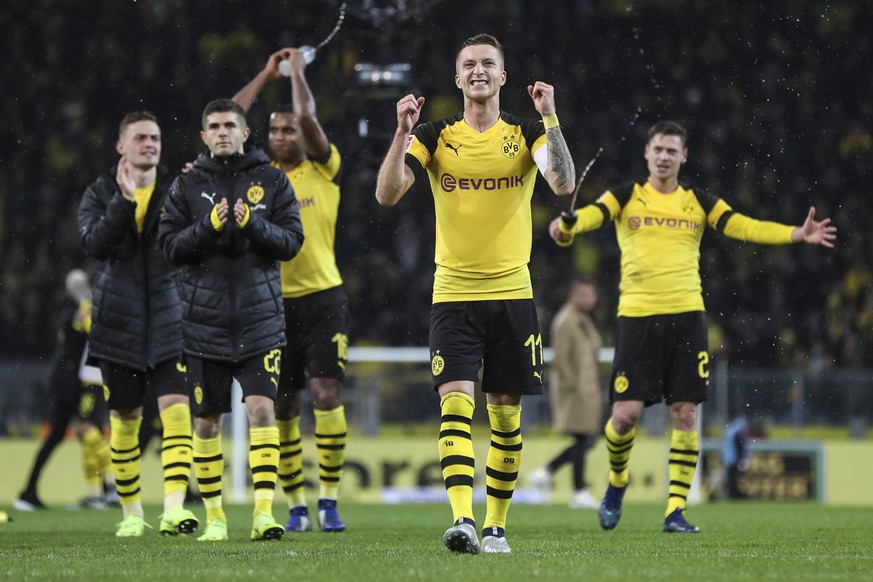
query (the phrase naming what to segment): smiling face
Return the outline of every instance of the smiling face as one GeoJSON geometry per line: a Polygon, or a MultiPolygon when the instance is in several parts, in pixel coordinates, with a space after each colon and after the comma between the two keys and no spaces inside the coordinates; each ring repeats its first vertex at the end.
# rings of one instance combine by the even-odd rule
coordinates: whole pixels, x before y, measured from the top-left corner
{"type": "Polygon", "coordinates": [[[506,75],[502,53],[495,47],[484,43],[464,47],[459,53],[456,60],[456,86],[461,89],[466,99],[483,102],[498,95],[500,88],[506,82],[506,75]]]}
{"type": "Polygon", "coordinates": [[[305,153],[302,134],[297,117],[293,112],[275,112],[270,117],[269,126],[268,145],[275,159],[281,163],[301,163],[305,158],[305,153]]]}
{"type": "Polygon", "coordinates": [[[148,120],[140,120],[127,125],[122,132],[116,145],[116,149],[119,154],[127,156],[128,163],[133,167],[142,170],[148,170],[155,167],[160,163],[161,149],[161,135],[159,126],[156,122],[148,120]]]}
{"type": "Polygon", "coordinates": [[[675,135],[658,133],[653,136],[645,148],[645,157],[650,175],[653,178],[666,182],[677,178],[682,164],[687,160],[687,150],[681,136],[675,135]]]}
{"type": "Polygon", "coordinates": [[[243,152],[243,145],[249,135],[249,130],[244,121],[237,113],[229,111],[211,113],[207,115],[204,124],[204,129],[201,133],[201,137],[211,153],[213,157],[226,158],[234,154],[243,152]]]}

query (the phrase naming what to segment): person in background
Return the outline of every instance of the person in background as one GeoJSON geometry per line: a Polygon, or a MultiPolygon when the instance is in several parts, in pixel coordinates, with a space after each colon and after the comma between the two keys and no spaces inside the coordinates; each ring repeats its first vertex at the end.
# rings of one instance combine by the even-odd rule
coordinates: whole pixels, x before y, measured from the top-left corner
{"type": "Polygon", "coordinates": [[[722,439],[722,449],[721,454],[722,464],[726,471],[726,498],[731,499],[744,499],[748,496],[739,487],[740,476],[748,469],[750,461],[750,453],[748,449],[749,427],[746,417],[740,409],[731,413],[731,419],[724,432],[722,439]]]}
{"type": "Polygon", "coordinates": [[[306,63],[301,50],[287,47],[272,54],[263,70],[232,98],[248,112],[266,82],[281,78],[278,65],[283,59],[289,63],[292,106],[279,106],[270,114],[268,143],[274,166],[285,172],[295,192],[300,193],[300,215],[306,239],[298,255],[281,266],[287,345],[284,352],[276,409],[276,421],[280,436],[279,481],[288,499],[290,515],[285,530],[299,532],[312,529],[305,497],[300,423],[302,390],[309,387],[315,419],[315,442],[318,455],[319,491],[317,519],[320,529],[327,532],[343,532],[346,528],[337,511],[337,500],[341,482],[347,435],[347,425],[341,392],[348,358],[348,303],[336,261],[334,246],[340,198],[341,159],[339,151],[328,139],[317,118],[315,101],[304,74],[306,63]]]}
{"type": "Polygon", "coordinates": [[[82,463],[86,484],[86,496],[74,507],[84,509],[104,509],[118,502],[111,466],[109,447],[103,434],[107,410],[99,370],[83,365],[92,316],[91,287],[87,273],[80,269],[73,269],[65,278],[65,304],[49,381],[51,393],[49,431],[36,456],[25,488],[13,502],[13,507],[20,511],[32,511],[46,507],[38,495],[38,483],[44,467],[54,450],[63,440],[73,418],[76,417],[75,433],[81,445],[82,463]]]}
{"type": "Polygon", "coordinates": [[[602,346],[600,335],[590,315],[597,302],[597,288],[591,280],[578,278],[572,282],[568,299],[552,320],[551,333],[553,352],[549,389],[551,412],[555,429],[571,436],[575,440],[547,464],[533,472],[529,479],[532,485],[544,491],[550,491],[554,473],[567,462],[572,466],[573,494],[570,501],[570,508],[596,509],[600,502],[590,493],[585,476],[586,453],[598,439],[602,426],[601,414],[603,405],[598,358],[598,353],[602,346]]]}

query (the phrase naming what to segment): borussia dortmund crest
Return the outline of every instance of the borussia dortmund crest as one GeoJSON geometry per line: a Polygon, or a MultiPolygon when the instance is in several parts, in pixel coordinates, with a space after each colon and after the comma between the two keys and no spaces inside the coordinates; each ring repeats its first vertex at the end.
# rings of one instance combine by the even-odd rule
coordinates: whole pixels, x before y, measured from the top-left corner
{"type": "Polygon", "coordinates": [[[251,185],[246,193],[246,197],[248,201],[252,204],[256,204],[260,202],[264,196],[265,192],[261,185],[251,185]]]}

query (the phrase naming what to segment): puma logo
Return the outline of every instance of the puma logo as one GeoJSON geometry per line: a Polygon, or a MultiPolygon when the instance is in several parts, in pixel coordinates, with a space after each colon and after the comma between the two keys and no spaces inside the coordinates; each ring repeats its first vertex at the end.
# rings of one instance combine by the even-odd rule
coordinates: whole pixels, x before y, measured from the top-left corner
{"type": "Polygon", "coordinates": [[[216,193],[213,193],[210,195],[205,192],[201,191],[201,197],[206,199],[210,201],[210,203],[214,205],[214,198],[216,195],[216,193]]]}
{"type": "Polygon", "coordinates": [[[456,147],[449,143],[445,143],[445,147],[453,151],[456,155],[457,156],[459,156],[459,149],[463,144],[459,145],[456,147]]]}
{"type": "Polygon", "coordinates": [[[541,384],[542,382],[542,377],[540,373],[535,371],[533,374],[540,382],[541,384]]]}

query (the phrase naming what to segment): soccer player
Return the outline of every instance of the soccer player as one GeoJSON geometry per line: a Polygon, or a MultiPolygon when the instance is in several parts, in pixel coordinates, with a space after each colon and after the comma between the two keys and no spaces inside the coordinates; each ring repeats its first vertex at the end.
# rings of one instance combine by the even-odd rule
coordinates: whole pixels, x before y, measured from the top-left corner
{"type": "Polygon", "coordinates": [[[63,440],[73,417],[77,417],[75,432],[81,446],[83,468],[87,486],[86,497],[78,504],[81,509],[105,509],[109,500],[117,502],[108,445],[102,431],[106,412],[102,383],[99,378],[83,378],[80,371],[91,323],[92,308],[91,289],[87,274],[78,268],[67,273],[65,284],[67,301],[63,312],[50,382],[52,394],[49,422],[50,431],[36,457],[26,487],[12,504],[20,512],[46,508],[37,493],[37,485],[44,466],[55,449],[63,440]]]}
{"type": "Polygon", "coordinates": [[[444,534],[443,543],[454,552],[477,553],[480,548],[472,507],[474,464],[471,425],[474,407],[474,388],[480,366],[485,362],[481,387],[486,396],[492,438],[486,464],[487,506],[481,547],[485,553],[511,553],[505,537],[506,518],[517,479],[522,449],[520,418],[522,394],[542,394],[543,350],[528,267],[532,241],[531,199],[538,168],[556,195],[568,194],[574,189],[575,170],[557,119],[553,86],[538,81],[526,88],[542,121],[523,119],[500,110],[499,96],[506,79],[503,46],[491,35],[479,34],[464,41],[456,55],[455,84],[463,93],[464,111],[454,116],[415,127],[426,98],[409,94],[397,102],[397,130],[378,175],[376,197],[381,205],[395,205],[426,169],[433,195],[436,213],[436,268],[431,316],[430,345],[433,384],[441,399],[441,422],[438,446],[445,484],[455,522],[444,534]]]}
{"type": "Polygon", "coordinates": [[[347,322],[348,314],[347,300],[334,253],[335,234],[340,195],[339,183],[342,167],[339,151],[328,139],[317,118],[315,101],[304,74],[306,63],[300,50],[287,47],[272,54],[263,70],[232,98],[248,111],[265,84],[280,77],[279,62],[288,60],[291,72],[292,106],[280,106],[270,115],[268,145],[276,167],[285,172],[295,191],[300,194],[300,214],[306,238],[300,252],[293,260],[282,263],[281,269],[287,339],[276,407],[276,417],[280,438],[279,480],[288,498],[290,515],[285,531],[305,531],[313,529],[305,499],[300,425],[301,393],[308,381],[315,418],[315,434],[319,471],[318,524],[324,532],[342,532],[346,526],[337,513],[337,501],[345,452],[347,425],[342,399],[342,387],[348,356],[347,322]]]}
{"type": "Polygon", "coordinates": [[[121,157],[116,167],[88,186],[78,209],[78,225],[85,253],[99,262],[94,282],[93,320],[89,340],[89,357],[98,363],[106,389],[110,416],[110,451],[124,517],[115,534],[120,537],[141,537],[146,526],[140,491],[141,455],[138,438],[145,398],[155,393],[163,428],[162,458],[164,489],[164,509],[158,530],[167,536],[195,532],[199,521],[183,504],[190,474],[192,444],[189,393],[181,351],[181,307],[175,279],[176,269],[166,262],[157,243],[159,217],[172,176],[161,164],[161,131],[156,119],[150,112],[140,111],[125,115],[120,124],[116,150],[121,157]]]}
{"type": "Polygon", "coordinates": [[[601,429],[601,418],[602,401],[598,354],[602,344],[600,335],[590,315],[598,300],[597,289],[591,280],[578,278],[572,282],[568,299],[552,320],[551,333],[554,356],[551,366],[551,374],[549,391],[552,419],[555,428],[573,437],[574,442],[556,456],[545,466],[535,471],[530,477],[532,484],[550,490],[554,472],[567,463],[572,464],[572,477],[574,492],[570,502],[570,508],[596,509],[600,502],[594,498],[587,486],[585,476],[585,467],[587,452],[596,441],[601,429]]]}
{"type": "Polygon", "coordinates": [[[296,197],[284,172],[270,166],[264,151],[244,148],[249,133],[244,110],[231,99],[218,99],[208,103],[202,115],[202,139],[209,151],[198,156],[191,170],[177,178],[171,186],[160,223],[159,242],[169,262],[181,267],[178,278],[182,304],[183,344],[195,402],[194,454],[195,472],[206,512],[207,527],[200,541],[227,540],[227,521],[222,505],[223,450],[221,440],[221,415],[231,411],[231,388],[234,378],[240,383],[249,423],[249,460],[255,499],[251,540],[281,539],[285,529],[273,519],[272,510],[279,455],[279,435],[275,423],[274,406],[280,374],[281,352],[286,343],[279,262],[295,257],[304,239],[296,197]]]}
{"type": "Polygon", "coordinates": [[[558,218],[550,223],[550,236],[561,245],[569,244],[574,233],[588,232],[614,220],[621,254],[621,275],[615,355],[610,392],[612,415],[604,427],[610,468],[608,489],[598,511],[601,528],[611,530],[618,524],[628,480],[628,465],[638,421],[645,407],[664,401],[669,406],[673,428],[668,464],[670,485],[663,532],[694,533],[700,530],[685,519],[686,499],[697,465],[699,450],[697,427],[698,405],[707,398],[709,356],[699,266],[701,237],[707,225],[735,239],[764,244],[787,244],[801,242],[832,248],[837,232],[828,219],[816,221],[813,207],[800,227],[753,219],[731,209],[721,198],[679,182],[679,171],[688,158],[685,127],[672,121],[661,121],[650,127],[645,153],[649,174],[648,181],[628,183],[605,192],[596,202],[579,210],[575,225],[569,227],[558,218]]]}

